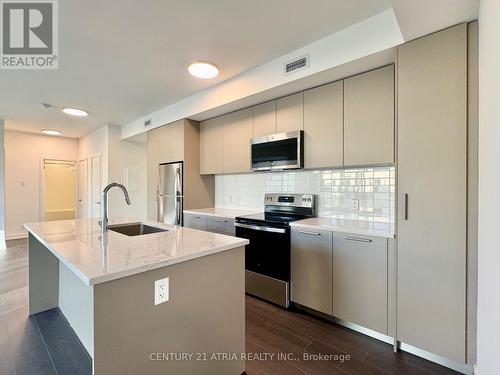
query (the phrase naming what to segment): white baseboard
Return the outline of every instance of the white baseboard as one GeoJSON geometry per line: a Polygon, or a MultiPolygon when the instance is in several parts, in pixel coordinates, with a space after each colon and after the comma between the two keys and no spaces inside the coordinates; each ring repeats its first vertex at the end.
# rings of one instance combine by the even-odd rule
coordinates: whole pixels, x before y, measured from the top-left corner
{"type": "Polygon", "coordinates": [[[474,375],[474,365],[470,364],[463,364],[455,362],[440,356],[402,342],[401,341],[399,346],[401,350],[405,351],[443,366],[464,374],[469,375],[474,375]]]}
{"type": "Polygon", "coordinates": [[[27,238],[27,232],[18,232],[20,233],[16,233],[6,234],[5,236],[5,240],[9,240],[22,239],[27,238]]]}
{"type": "Polygon", "coordinates": [[[5,231],[4,230],[0,230],[0,249],[6,249],[5,235],[5,231]]]}
{"type": "MultiPolygon", "coordinates": [[[[398,348],[402,350],[456,371],[468,375],[478,375],[477,366],[470,364],[465,364],[457,363],[435,354],[423,350],[399,341],[398,342],[398,348]]],[[[353,323],[342,320],[316,311],[307,307],[294,303],[292,304],[294,306],[313,315],[329,320],[365,335],[390,344],[394,344],[394,338],[377,332],[353,323]]]]}

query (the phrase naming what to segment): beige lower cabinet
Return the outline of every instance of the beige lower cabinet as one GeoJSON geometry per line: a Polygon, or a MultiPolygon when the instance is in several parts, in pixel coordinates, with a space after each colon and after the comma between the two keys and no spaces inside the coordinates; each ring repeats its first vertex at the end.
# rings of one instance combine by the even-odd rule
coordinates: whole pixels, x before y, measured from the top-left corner
{"type": "Polygon", "coordinates": [[[383,164],[394,163],[395,158],[394,123],[394,65],[385,67],[345,79],[344,84],[344,164],[348,166],[383,164]]]}
{"type": "Polygon", "coordinates": [[[304,160],[305,168],[315,168],[343,166],[343,81],[339,81],[319,87],[304,92],[304,160]]]}
{"type": "Polygon", "coordinates": [[[332,316],[332,248],[332,232],[328,231],[313,230],[297,228],[292,228],[291,235],[291,300],[296,303],[313,309],[332,316]]]}
{"type": "Polygon", "coordinates": [[[212,232],[215,233],[234,236],[235,234],[234,219],[225,217],[219,217],[207,215],[191,213],[184,213],[184,227],[212,232]]]}
{"type": "Polygon", "coordinates": [[[199,215],[190,213],[184,213],[184,227],[201,230],[207,230],[207,216],[203,215],[199,215]]]}
{"type": "Polygon", "coordinates": [[[251,171],[250,150],[250,143],[253,133],[253,108],[246,108],[223,116],[223,173],[232,173],[247,172],[251,171]]]}
{"type": "Polygon", "coordinates": [[[334,233],[333,238],[333,315],[338,318],[370,329],[383,334],[388,334],[388,240],[385,238],[355,235],[346,233],[334,233]]]}
{"type": "Polygon", "coordinates": [[[211,232],[228,235],[234,236],[235,234],[234,220],[230,218],[224,217],[217,217],[207,216],[207,230],[211,232]]]}

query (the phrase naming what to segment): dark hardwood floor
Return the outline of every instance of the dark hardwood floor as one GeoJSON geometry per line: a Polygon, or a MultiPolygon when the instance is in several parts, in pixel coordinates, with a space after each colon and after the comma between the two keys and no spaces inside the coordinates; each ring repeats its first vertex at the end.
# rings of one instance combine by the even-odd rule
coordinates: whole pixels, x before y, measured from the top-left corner
{"type": "MultiPolygon", "coordinates": [[[[394,354],[391,346],[343,327],[298,311],[288,311],[260,300],[246,296],[246,349],[248,358],[246,366],[248,375],[317,374],[456,374],[456,372],[404,352],[394,354]],[[315,355],[322,355],[322,359],[314,359],[315,355]]],[[[57,308],[28,318],[27,305],[27,253],[25,240],[8,241],[8,249],[0,251],[0,375],[67,374],[90,374],[90,361],[57,308]]]]}

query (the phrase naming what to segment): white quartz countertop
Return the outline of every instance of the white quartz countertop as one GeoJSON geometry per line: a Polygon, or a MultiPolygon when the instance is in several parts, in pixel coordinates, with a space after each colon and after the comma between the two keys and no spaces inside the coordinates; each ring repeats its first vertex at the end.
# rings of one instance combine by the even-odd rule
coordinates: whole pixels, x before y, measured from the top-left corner
{"type": "MultiPolygon", "coordinates": [[[[186,261],[228,250],[248,244],[248,240],[209,232],[146,221],[142,221],[148,225],[167,228],[169,231],[138,236],[129,236],[112,231],[109,231],[102,235],[97,219],[81,219],[77,220],[54,221],[25,224],[25,228],[46,247],[65,265],[70,269],[87,285],[93,285],[186,261]]],[[[124,218],[118,219],[110,219],[110,224],[115,224],[139,222],[138,220],[124,218]]]]}
{"type": "Polygon", "coordinates": [[[395,229],[393,224],[385,223],[377,223],[365,221],[342,219],[337,219],[318,217],[316,218],[311,218],[292,222],[289,224],[293,227],[316,230],[324,230],[370,236],[390,238],[395,238],[395,229]]]}
{"type": "Polygon", "coordinates": [[[205,208],[201,209],[195,209],[183,210],[184,213],[201,215],[218,217],[222,217],[226,218],[233,219],[239,216],[251,215],[260,213],[261,211],[244,210],[240,209],[224,208],[205,208]]]}

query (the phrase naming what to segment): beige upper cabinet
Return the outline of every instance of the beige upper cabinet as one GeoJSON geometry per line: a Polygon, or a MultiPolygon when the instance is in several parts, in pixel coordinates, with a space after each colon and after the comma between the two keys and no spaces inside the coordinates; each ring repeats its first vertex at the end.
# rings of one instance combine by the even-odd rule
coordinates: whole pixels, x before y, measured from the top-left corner
{"type": "Polygon", "coordinates": [[[349,78],[344,80],[344,165],[369,165],[394,163],[394,65],[385,67],[349,78]]]}
{"type": "Polygon", "coordinates": [[[334,167],[343,165],[343,82],[339,81],[313,89],[304,92],[304,160],[306,168],[334,167]]]}
{"type": "Polygon", "coordinates": [[[184,120],[181,120],[158,128],[159,134],[159,159],[160,163],[167,163],[181,161],[184,159],[184,120]]]}
{"type": "Polygon", "coordinates": [[[277,100],[277,133],[284,133],[299,130],[303,130],[304,126],[304,93],[300,92],[277,100]]]}
{"type": "Polygon", "coordinates": [[[398,273],[398,340],[463,364],[466,360],[467,232],[467,25],[463,24],[410,42],[398,47],[398,273]]]}
{"type": "Polygon", "coordinates": [[[218,174],[223,173],[223,148],[224,140],[223,117],[222,116],[200,122],[200,174],[218,174]]]}
{"type": "Polygon", "coordinates": [[[170,149],[169,162],[173,162],[180,161],[184,160],[184,119],[174,123],[168,126],[170,129],[170,149]]]}
{"type": "Polygon", "coordinates": [[[247,172],[251,170],[250,153],[250,142],[253,132],[253,108],[246,108],[223,116],[224,129],[223,133],[223,148],[224,152],[223,159],[223,172],[228,173],[247,172]]]}
{"type": "Polygon", "coordinates": [[[254,111],[253,126],[253,137],[257,137],[269,135],[277,133],[276,118],[276,99],[271,101],[267,102],[257,105],[253,107],[254,111]]]}

